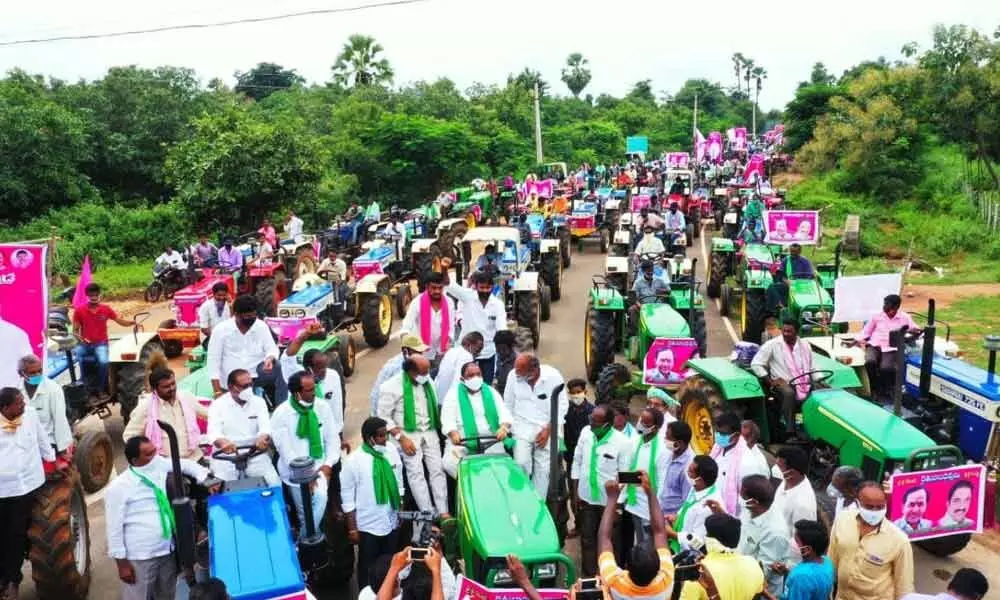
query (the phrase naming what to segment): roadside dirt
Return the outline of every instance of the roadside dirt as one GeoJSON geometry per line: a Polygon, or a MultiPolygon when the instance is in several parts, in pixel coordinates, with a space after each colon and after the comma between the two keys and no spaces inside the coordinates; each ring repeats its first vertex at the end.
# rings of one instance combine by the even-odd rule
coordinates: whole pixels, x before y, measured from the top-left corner
{"type": "Polygon", "coordinates": [[[903,310],[915,310],[919,312],[926,310],[928,299],[934,298],[938,308],[945,308],[958,300],[972,296],[993,295],[1000,295],[1000,284],[985,284],[935,285],[905,284],[902,296],[903,310]]]}

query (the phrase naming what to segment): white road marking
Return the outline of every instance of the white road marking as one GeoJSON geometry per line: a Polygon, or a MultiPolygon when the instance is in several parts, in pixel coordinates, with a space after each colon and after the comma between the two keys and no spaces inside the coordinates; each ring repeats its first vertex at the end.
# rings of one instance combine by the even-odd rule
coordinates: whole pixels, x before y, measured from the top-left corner
{"type": "MultiPolygon", "coordinates": [[[[739,338],[728,316],[724,315],[720,315],[728,333],[730,336],[734,344],[738,342],[739,338]]],[[[702,257],[705,262],[705,268],[707,273],[708,266],[710,258],[706,246],[706,241],[705,231],[703,228],[700,238],[702,257]]],[[[717,310],[721,311],[721,305],[720,301],[717,297],[714,301],[717,310]]]]}

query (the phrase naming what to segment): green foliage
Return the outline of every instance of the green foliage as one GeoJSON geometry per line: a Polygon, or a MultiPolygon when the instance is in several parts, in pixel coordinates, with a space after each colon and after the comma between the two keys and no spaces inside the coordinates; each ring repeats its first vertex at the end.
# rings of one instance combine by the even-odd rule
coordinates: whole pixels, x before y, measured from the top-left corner
{"type": "Polygon", "coordinates": [[[277,64],[263,62],[246,72],[237,72],[235,76],[238,82],[234,91],[258,101],[277,91],[289,88],[296,84],[301,84],[305,82],[304,78],[297,74],[294,69],[288,70],[277,64]]]}
{"type": "Polygon", "coordinates": [[[573,96],[578,98],[583,89],[588,85],[592,77],[590,70],[587,66],[589,61],[583,57],[581,53],[571,53],[567,59],[567,67],[562,70],[562,81],[566,84],[573,96]]]}
{"type": "Polygon", "coordinates": [[[349,37],[332,68],[335,81],[342,85],[364,86],[391,83],[394,73],[387,59],[377,57],[384,51],[384,47],[369,36],[355,34],[349,37]]]}

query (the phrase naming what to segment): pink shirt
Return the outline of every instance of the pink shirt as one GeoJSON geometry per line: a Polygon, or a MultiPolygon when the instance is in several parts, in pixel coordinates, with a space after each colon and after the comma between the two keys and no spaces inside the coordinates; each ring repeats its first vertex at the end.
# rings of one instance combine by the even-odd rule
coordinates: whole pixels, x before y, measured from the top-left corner
{"type": "Polygon", "coordinates": [[[889,341],[890,332],[906,327],[912,329],[919,329],[907,312],[900,310],[891,318],[884,312],[878,313],[867,322],[858,338],[867,340],[870,345],[879,347],[884,351],[890,351],[894,350],[889,341]]]}

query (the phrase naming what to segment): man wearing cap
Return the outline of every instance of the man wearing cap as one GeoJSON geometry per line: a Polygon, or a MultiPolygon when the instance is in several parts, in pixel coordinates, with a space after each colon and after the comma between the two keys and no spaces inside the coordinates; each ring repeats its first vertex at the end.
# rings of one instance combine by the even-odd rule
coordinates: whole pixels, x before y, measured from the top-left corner
{"type": "Polygon", "coordinates": [[[647,407],[655,410],[663,415],[663,423],[661,429],[661,433],[669,423],[677,420],[676,412],[679,408],[679,403],[662,389],[655,387],[650,387],[647,391],[647,407]]]}
{"type": "Polygon", "coordinates": [[[664,277],[656,277],[654,271],[654,263],[649,260],[643,260],[640,265],[641,275],[635,279],[632,287],[633,303],[629,308],[630,325],[634,334],[638,324],[640,305],[648,303],[664,302],[670,291],[668,275],[664,277]]]}
{"type": "Polygon", "coordinates": [[[401,372],[403,363],[406,359],[416,355],[421,355],[428,350],[428,346],[422,342],[416,335],[408,334],[401,338],[401,352],[386,362],[380,370],[374,383],[369,396],[370,404],[370,415],[376,415],[380,386],[387,381],[401,372]]]}

